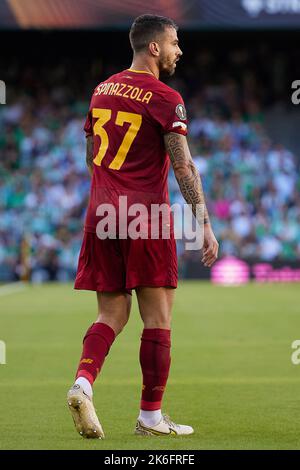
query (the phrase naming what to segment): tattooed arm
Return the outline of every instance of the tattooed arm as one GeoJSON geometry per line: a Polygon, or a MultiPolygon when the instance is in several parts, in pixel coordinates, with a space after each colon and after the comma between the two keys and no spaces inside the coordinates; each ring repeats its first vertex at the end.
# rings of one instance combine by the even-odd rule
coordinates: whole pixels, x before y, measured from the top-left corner
{"type": "Polygon", "coordinates": [[[202,262],[207,266],[211,266],[217,258],[218,252],[218,244],[211,227],[208,212],[206,207],[204,194],[200,177],[196,167],[192,159],[189,149],[186,137],[176,133],[171,133],[164,135],[165,146],[170,158],[177,181],[181,192],[186,202],[191,205],[193,213],[199,224],[204,223],[204,245],[202,262]],[[204,207],[204,219],[203,216],[203,211],[199,212],[199,207],[204,207]]]}
{"type": "Polygon", "coordinates": [[[90,174],[92,177],[93,171],[93,161],[94,157],[93,156],[93,136],[91,135],[86,138],[86,163],[90,174]]]}
{"type": "Polygon", "coordinates": [[[205,203],[205,199],[200,177],[191,156],[186,137],[172,132],[165,135],[165,146],[170,158],[176,178],[182,194],[186,202],[191,205],[193,213],[200,224],[204,222],[204,224],[209,223],[209,217],[205,203]],[[199,220],[199,212],[197,215],[197,205],[200,205],[204,206],[204,220],[199,220]]]}

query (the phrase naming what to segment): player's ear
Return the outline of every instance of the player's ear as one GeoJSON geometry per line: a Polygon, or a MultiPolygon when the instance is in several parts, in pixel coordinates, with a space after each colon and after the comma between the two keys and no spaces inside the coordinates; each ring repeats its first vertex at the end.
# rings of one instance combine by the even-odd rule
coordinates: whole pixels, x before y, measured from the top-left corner
{"type": "Polygon", "coordinates": [[[150,42],[149,45],[149,50],[151,54],[157,57],[158,55],[159,57],[160,52],[160,48],[158,43],[156,42],[150,42]]]}

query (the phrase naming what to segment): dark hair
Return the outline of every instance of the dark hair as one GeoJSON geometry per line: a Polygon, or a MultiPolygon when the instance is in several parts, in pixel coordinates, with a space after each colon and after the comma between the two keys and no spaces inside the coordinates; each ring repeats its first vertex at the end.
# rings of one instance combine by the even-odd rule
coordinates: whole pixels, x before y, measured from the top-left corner
{"type": "Polygon", "coordinates": [[[131,27],[129,35],[130,41],[131,46],[134,52],[138,52],[146,48],[151,41],[156,39],[157,35],[158,35],[164,32],[166,27],[173,27],[177,31],[178,27],[172,19],[166,17],[155,15],[148,14],[144,14],[136,18],[133,23],[131,27]]]}

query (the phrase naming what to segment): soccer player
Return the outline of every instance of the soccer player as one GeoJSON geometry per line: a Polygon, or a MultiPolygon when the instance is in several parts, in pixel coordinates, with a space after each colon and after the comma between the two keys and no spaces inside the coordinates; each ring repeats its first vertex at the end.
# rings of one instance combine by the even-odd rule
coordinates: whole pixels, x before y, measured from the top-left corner
{"type": "Polygon", "coordinates": [[[76,375],[75,383],[68,393],[67,400],[77,431],[85,438],[104,438],[103,430],[93,407],[92,386],[116,337],[126,325],[130,313],[132,288],[136,291],[140,314],[144,324],[140,348],[140,362],[143,380],[140,407],[135,433],[142,435],[188,435],[193,433],[193,427],[177,424],[160,411],[170,367],[171,327],[171,314],[177,280],[177,265],[176,248],[172,223],[169,238],[121,237],[122,226],[118,224],[116,236],[107,238],[99,237],[97,224],[104,214],[98,208],[103,204],[112,206],[120,213],[119,196],[126,196],[128,206],[139,203],[148,208],[154,204],[169,203],[167,184],[168,169],[171,162],[182,194],[200,224],[204,224],[204,241],[202,263],[210,267],[217,258],[218,244],[211,227],[205,203],[201,180],[191,157],[186,138],[187,122],[185,107],[181,95],[159,80],[161,74],[172,76],[182,53],[178,43],[177,27],[171,19],[154,15],[142,15],[133,22],[130,32],[130,41],[133,51],[133,61],[131,67],[112,76],[97,86],[92,96],[85,127],[87,139],[87,163],[92,179],[89,205],[85,222],[84,235],[75,284],[75,289],[86,289],[96,291],[98,302],[98,317],[86,333],[83,342],[83,350],[76,375]],[[201,205],[205,208],[203,221],[197,209],[201,205]]]}

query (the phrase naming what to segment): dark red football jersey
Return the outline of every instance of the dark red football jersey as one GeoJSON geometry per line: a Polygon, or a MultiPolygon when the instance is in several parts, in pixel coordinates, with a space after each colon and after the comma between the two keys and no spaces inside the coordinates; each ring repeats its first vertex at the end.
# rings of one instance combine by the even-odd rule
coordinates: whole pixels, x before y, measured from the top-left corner
{"type": "Polygon", "coordinates": [[[160,204],[164,202],[169,203],[167,180],[170,161],[164,146],[163,134],[170,132],[174,132],[187,135],[187,122],[185,108],[182,98],[179,93],[154,77],[151,73],[128,69],[110,77],[95,88],[84,128],[87,136],[94,135],[94,163],[90,199],[84,230],[94,232],[99,219],[96,215],[97,207],[103,203],[111,203],[117,208],[120,195],[127,195],[128,204],[141,203],[148,207],[151,203],[160,204]]]}

